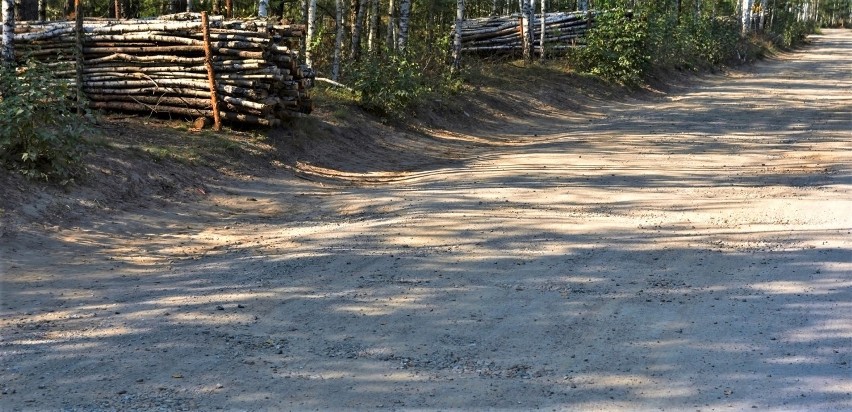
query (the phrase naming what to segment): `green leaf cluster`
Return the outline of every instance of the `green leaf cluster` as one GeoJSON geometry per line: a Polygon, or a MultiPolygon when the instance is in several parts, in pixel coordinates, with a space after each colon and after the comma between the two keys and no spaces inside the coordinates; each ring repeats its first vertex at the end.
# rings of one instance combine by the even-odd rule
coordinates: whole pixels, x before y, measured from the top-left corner
{"type": "Polygon", "coordinates": [[[0,164],[7,168],[15,170],[30,178],[68,183],[82,171],[81,159],[86,150],[86,143],[84,138],[85,122],[72,111],[73,102],[68,99],[69,91],[68,85],[56,79],[47,67],[31,62],[17,69],[7,66],[0,68],[0,164]]]}
{"type": "Polygon", "coordinates": [[[582,71],[586,71],[609,81],[633,86],[641,83],[649,67],[652,58],[646,45],[649,35],[647,22],[632,18],[626,8],[618,7],[598,15],[596,26],[589,33],[585,47],[581,48],[573,57],[573,65],[582,71]]]}
{"type": "Polygon", "coordinates": [[[350,73],[350,82],[357,95],[359,105],[374,113],[392,118],[401,118],[429,96],[450,86],[451,77],[431,74],[424,68],[423,64],[405,56],[393,53],[369,55],[354,63],[352,68],[346,71],[350,73]]]}
{"type": "Polygon", "coordinates": [[[706,16],[697,17],[689,15],[681,17],[680,22],[676,16],[669,14],[648,16],[648,50],[655,57],[654,66],[660,68],[670,68],[682,70],[693,70],[721,65],[735,59],[741,42],[740,29],[737,21],[731,18],[722,18],[706,16]]]}

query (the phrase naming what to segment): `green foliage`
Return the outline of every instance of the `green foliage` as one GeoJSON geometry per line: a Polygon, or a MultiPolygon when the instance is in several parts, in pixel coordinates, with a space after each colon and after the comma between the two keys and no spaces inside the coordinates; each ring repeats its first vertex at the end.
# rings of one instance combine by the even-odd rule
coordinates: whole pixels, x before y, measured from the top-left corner
{"type": "Polygon", "coordinates": [[[347,71],[350,75],[349,81],[357,94],[359,104],[367,110],[391,118],[400,118],[431,95],[454,92],[461,87],[461,79],[449,73],[449,67],[443,65],[440,70],[430,71],[426,62],[421,63],[401,55],[386,52],[380,55],[366,55],[359,61],[352,64],[347,71]]]}
{"type": "Polygon", "coordinates": [[[739,27],[736,21],[731,19],[704,17],[686,17],[679,23],[676,18],[670,15],[649,17],[648,47],[650,55],[657,56],[654,61],[654,66],[658,68],[669,68],[685,70],[692,70],[721,65],[737,57],[738,46],[740,42],[739,27]]]}
{"type": "Polygon", "coordinates": [[[575,65],[580,69],[614,82],[634,86],[640,84],[649,66],[651,58],[646,49],[646,43],[648,35],[648,27],[646,23],[629,17],[627,11],[622,8],[617,8],[600,15],[595,26],[589,33],[587,40],[587,45],[574,55],[575,65]]]}
{"type": "Polygon", "coordinates": [[[387,53],[380,56],[371,56],[356,63],[354,68],[348,71],[352,74],[352,86],[358,94],[360,105],[366,109],[384,115],[392,116],[403,113],[417,100],[429,92],[429,88],[418,65],[402,56],[387,53]]]}
{"type": "Polygon", "coordinates": [[[0,98],[0,164],[16,170],[30,178],[59,181],[64,184],[69,182],[82,170],[81,158],[85,150],[85,142],[83,138],[84,122],[70,110],[71,104],[66,97],[69,91],[67,85],[53,78],[48,68],[29,62],[16,73],[14,69],[8,67],[0,68],[0,90],[3,94],[0,98]]]}
{"type": "Polygon", "coordinates": [[[794,47],[802,43],[808,34],[813,33],[815,30],[814,23],[809,21],[804,22],[800,21],[789,21],[779,31],[774,41],[780,46],[786,48],[794,47]]]}

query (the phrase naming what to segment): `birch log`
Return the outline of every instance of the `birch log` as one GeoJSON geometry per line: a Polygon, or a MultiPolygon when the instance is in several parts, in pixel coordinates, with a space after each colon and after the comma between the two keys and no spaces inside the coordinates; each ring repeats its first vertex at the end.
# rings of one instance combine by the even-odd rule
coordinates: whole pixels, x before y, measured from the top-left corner
{"type": "Polygon", "coordinates": [[[548,44],[547,49],[552,50],[560,50],[570,48],[582,43],[585,36],[590,27],[594,25],[596,12],[554,12],[538,14],[535,18],[536,23],[526,35],[531,37],[522,36],[524,16],[519,13],[513,15],[481,18],[465,20],[461,23],[462,52],[514,52],[523,53],[526,38],[535,38],[535,42],[530,41],[532,50],[541,52],[543,44],[548,44]]]}

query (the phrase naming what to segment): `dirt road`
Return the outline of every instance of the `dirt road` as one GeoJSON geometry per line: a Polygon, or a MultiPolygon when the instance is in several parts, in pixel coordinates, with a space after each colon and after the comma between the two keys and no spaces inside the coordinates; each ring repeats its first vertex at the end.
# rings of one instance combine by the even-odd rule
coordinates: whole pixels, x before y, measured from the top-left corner
{"type": "Polygon", "coordinates": [[[499,120],[487,132],[436,136],[434,141],[476,145],[467,160],[403,172],[302,169],[302,177],[326,176],[322,184],[292,175],[224,182],[204,201],[162,210],[145,209],[93,219],[81,227],[53,232],[8,234],[1,243],[0,410],[302,410],[306,409],[713,410],[851,410],[852,398],[852,31],[827,31],[801,52],[760,63],[748,73],[705,78],[664,98],[611,102],[586,113],[549,107],[535,118],[499,120]]]}

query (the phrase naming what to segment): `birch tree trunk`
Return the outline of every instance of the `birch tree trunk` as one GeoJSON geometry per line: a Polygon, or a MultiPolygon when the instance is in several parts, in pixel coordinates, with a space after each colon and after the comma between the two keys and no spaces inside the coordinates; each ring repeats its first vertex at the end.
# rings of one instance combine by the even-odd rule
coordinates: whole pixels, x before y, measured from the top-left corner
{"type": "Polygon", "coordinates": [[[461,68],[462,35],[462,25],[464,18],[464,11],[465,5],[464,0],[457,0],[457,8],[455,24],[455,29],[453,45],[453,71],[458,72],[461,68]]]}
{"type": "Polygon", "coordinates": [[[388,28],[387,32],[386,39],[387,46],[389,50],[395,50],[395,46],[396,44],[394,32],[395,32],[394,9],[394,0],[389,0],[388,15],[388,28]]]}
{"type": "Polygon", "coordinates": [[[38,20],[41,21],[45,21],[46,19],[47,7],[47,1],[45,0],[38,0],[38,20]]]}
{"type": "Polygon", "coordinates": [[[359,60],[361,51],[361,37],[365,18],[366,8],[368,0],[359,0],[357,11],[353,24],[350,55],[353,60],[359,60]]]}
{"type": "Polygon", "coordinates": [[[368,33],[368,52],[373,53],[375,49],[376,44],[378,35],[378,24],[379,4],[379,0],[370,0],[370,15],[368,33]]]}
{"type": "Polygon", "coordinates": [[[258,7],[258,17],[263,18],[267,18],[268,14],[269,0],[259,0],[258,7]]]}
{"type": "Polygon", "coordinates": [[[2,14],[2,49],[0,55],[3,66],[10,66],[14,65],[15,58],[14,47],[14,28],[15,24],[14,5],[14,0],[0,0],[0,14],[2,14]]]}
{"type": "MultiPolygon", "coordinates": [[[[187,0],[186,11],[188,12],[192,12],[193,10],[193,0],[187,0]]],[[[116,16],[118,16],[119,11],[117,7],[116,10],[116,16]]]]}
{"type": "Polygon", "coordinates": [[[531,38],[532,34],[531,13],[531,7],[530,0],[522,0],[522,29],[523,57],[525,62],[530,62],[532,59],[532,45],[531,38]]]}
{"type": "Polygon", "coordinates": [[[398,48],[399,53],[404,53],[407,45],[409,27],[409,23],[411,0],[401,0],[400,4],[399,25],[398,48]]]}
{"type": "Polygon", "coordinates": [[[742,22],[742,32],[744,35],[750,32],[751,20],[751,16],[752,0],[741,0],[742,6],[741,12],[742,12],[741,18],[742,22]]]}
{"type": "Polygon", "coordinates": [[[492,0],[492,4],[490,16],[497,16],[498,14],[498,0],[492,0]]]}
{"type": "Polygon", "coordinates": [[[343,0],[336,0],[336,31],[335,44],[333,53],[332,76],[332,80],[339,81],[340,69],[341,51],[345,33],[345,28],[343,23],[344,15],[344,4],[343,0]]]}
{"type": "Polygon", "coordinates": [[[546,0],[540,0],[541,21],[540,22],[540,38],[539,42],[540,52],[540,60],[543,62],[545,59],[545,48],[546,26],[546,21],[545,17],[546,9],[546,0]]]}
{"type": "Polygon", "coordinates": [[[309,0],[308,4],[307,19],[306,48],[305,58],[307,66],[312,66],[313,62],[313,48],[315,29],[317,5],[317,0],[309,0]]]}

